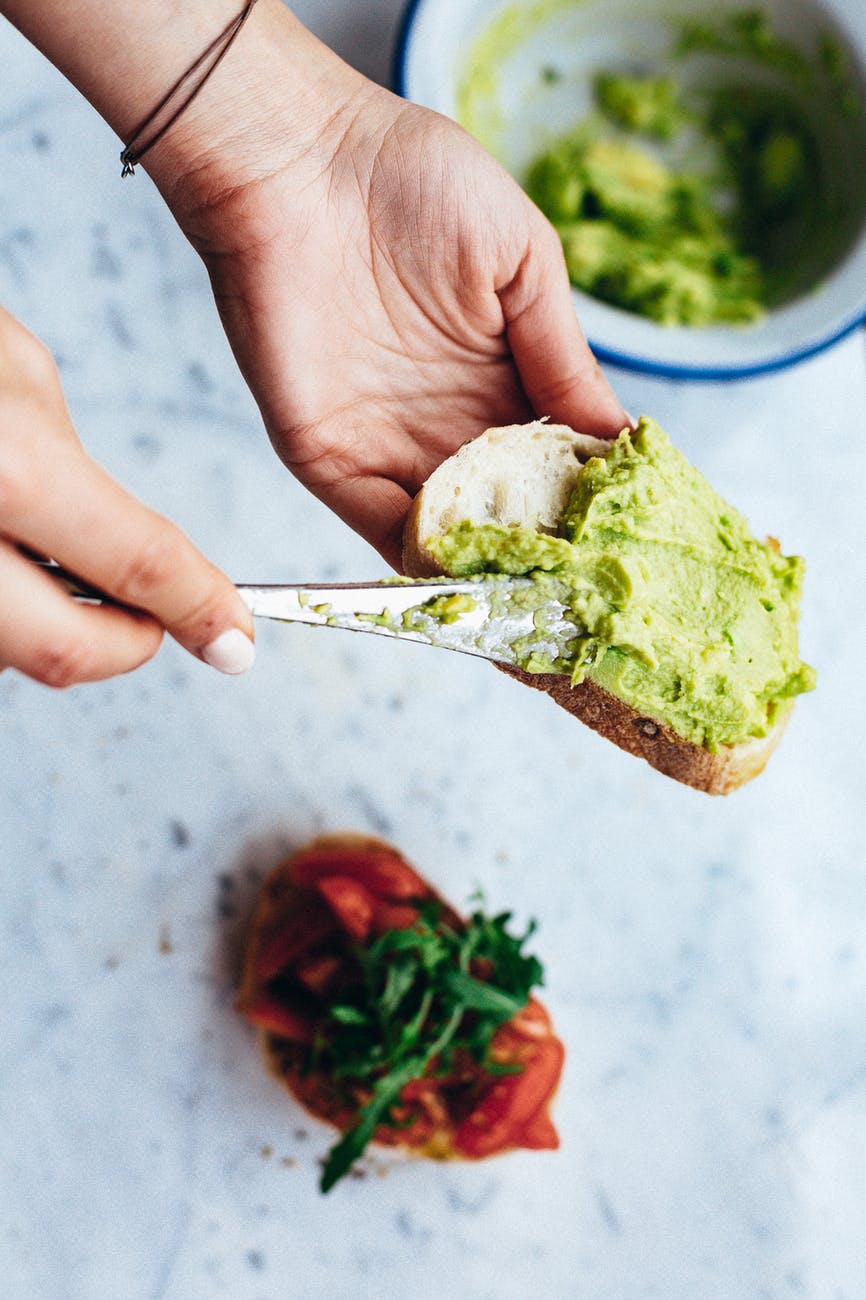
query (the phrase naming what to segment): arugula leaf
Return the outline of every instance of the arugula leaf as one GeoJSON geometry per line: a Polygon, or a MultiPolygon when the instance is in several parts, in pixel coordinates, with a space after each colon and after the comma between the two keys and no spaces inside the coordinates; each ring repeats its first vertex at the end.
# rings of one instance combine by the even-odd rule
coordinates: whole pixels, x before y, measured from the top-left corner
{"type": "Polygon", "coordinates": [[[488,1051],[496,1030],[526,1006],[532,988],[543,981],[539,960],[522,952],[535,927],[532,922],[522,936],[509,934],[510,912],[487,918],[480,909],[474,910],[465,928],[457,929],[445,921],[438,901],[416,900],[419,917],[412,927],[387,931],[366,948],[355,944],[350,952],[356,975],[324,1017],[303,1069],[322,1072],[339,1081],[357,1111],[357,1118],[331,1150],[324,1165],[320,1186],[327,1193],[363,1152],[380,1123],[397,1123],[392,1113],[406,1084],[423,1076],[442,1077],[449,1072],[458,1053],[468,1054],[490,1074],[513,1073],[517,1067],[492,1061],[488,1051]]]}
{"type": "Polygon", "coordinates": [[[526,998],[520,998],[503,992],[487,982],[478,980],[462,971],[451,971],[445,977],[445,987],[468,1008],[500,1015],[505,1019],[512,1019],[526,1005],[526,998]]]}
{"type": "Polygon", "coordinates": [[[364,1025],[368,1024],[368,1018],[365,1013],[352,1006],[337,1004],[332,1007],[330,1012],[331,1018],[343,1024],[364,1025]]]}
{"type": "Polygon", "coordinates": [[[360,1157],[374,1134],[376,1128],[396,1100],[403,1086],[418,1076],[419,1063],[413,1060],[404,1063],[402,1070],[394,1070],[375,1082],[372,1097],[361,1109],[357,1123],[345,1133],[330,1151],[324,1165],[319,1189],[325,1194],[346,1174],[356,1159],[360,1157]]]}

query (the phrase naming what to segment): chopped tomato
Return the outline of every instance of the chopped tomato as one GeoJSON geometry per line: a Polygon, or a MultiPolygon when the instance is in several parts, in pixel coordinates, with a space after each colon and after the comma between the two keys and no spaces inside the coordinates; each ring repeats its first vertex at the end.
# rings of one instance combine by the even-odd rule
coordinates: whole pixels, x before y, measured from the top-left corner
{"type": "Polygon", "coordinates": [[[293,964],[301,956],[324,941],[335,929],[334,916],[314,895],[309,901],[317,906],[307,906],[285,917],[264,938],[256,960],[256,973],[260,982],[267,983],[293,964]]]}
{"type": "Polygon", "coordinates": [[[391,903],[380,899],[375,901],[373,924],[373,929],[376,935],[381,935],[389,930],[398,929],[407,929],[414,925],[418,919],[419,914],[418,909],[407,904],[391,903]]]}
{"type": "Polygon", "coordinates": [[[559,1138],[555,1127],[550,1117],[545,1110],[540,1110],[522,1131],[518,1145],[523,1148],[538,1150],[554,1150],[559,1148],[559,1138]]]}
{"type": "Polygon", "coordinates": [[[325,952],[311,955],[300,958],[294,966],[294,974],[301,983],[313,993],[323,998],[327,996],[339,973],[341,966],[340,958],[334,954],[325,952]]]}
{"type": "Polygon", "coordinates": [[[494,1077],[480,1102],[455,1132],[454,1146],[460,1153],[473,1158],[483,1157],[512,1146],[521,1146],[521,1137],[527,1126],[549,1102],[558,1082],[564,1059],[564,1048],[558,1039],[550,1037],[539,1042],[518,1072],[494,1077]]]}
{"type": "Polygon", "coordinates": [[[240,1009],[251,1022],[270,1032],[299,1043],[311,1043],[315,1036],[314,1026],[306,1016],[287,1005],[285,999],[278,999],[263,993],[248,1001],[240,1003],[240,1009]]]}
{"type": "Polygon", "coordinates": [[[510,1031],[513,1035],[529,1039],[536,1039],[550,1035],[552,1031],[552,1026],[549,1014],[543,1006],[534,998],[530,997],[526,1005],[500,1032],[510,1031]]]}
{"type": "Polygon", "coordinates": [[[450,1118],[447,1108],[434,1080],[423,1078],[409,1083],[401,1090],[399,1102],[394,1108],[394,1125],[380,1126],[377,1132],[378,1139],[413,1147],[421,1147],[430,1143],[435,1134],[449,1131],[450,1118]]]}
{"type": "Polygon", "coordinates": [[[294,860],[293,879],[297,885],[314,885],[325,876],[349,876],[362,882],[371,892],[385,898],[404,900],[429,896],[430,890],[423,878],[414,871],[396,850],[390,850],[385,847],[370,847],[336,844],[332,846],[325,844],[302,851],[294,860]]]}
{"type": "Polygon", "coordinates": [[[372,930],[375,906],[375,901],[369,889],[357,879],[349,875],[328,874],[316,880],[316,886],[342,927],[351,938],[360,943],[366,942],[372,930]]]}

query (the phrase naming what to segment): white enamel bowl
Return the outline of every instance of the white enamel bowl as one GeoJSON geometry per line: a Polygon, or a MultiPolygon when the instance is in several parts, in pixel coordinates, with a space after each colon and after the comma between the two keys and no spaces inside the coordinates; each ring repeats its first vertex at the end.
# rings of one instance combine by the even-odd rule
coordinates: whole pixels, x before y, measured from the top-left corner
{"type": "MultiPolygon", "coordinates": [[[[572,5],[509,0],[411,0],[404,13],[396,52],[394,82],[401,95],[458,120],[458,91],[469,51],[480,34],[507,9],[536,14],[529,31],[497,65],[498,90],[488,145],[518,179],[531,159],[589,108],[589,80],[594,70],[639,62],[670,47],[670,18],[706,16],[706,4],[675,0],[661,4],[648,0],[575,0],[572,5]],[[568,87],[567,97],[556,83],[540,92],[541,69],[552,64],[565,73],[558,81],[568,87]]],[[[833,162],[862,179],[863,197],[858,199],[853,234],[843,255],[808,293],[770,310],[764,319],[751,326],[665,327],[574,291],[576,308],[591,344],[600,359],[651,374],[690,379],[736,379],[780,369],[820,352],[866,321],[866,158],[862,144],[866,131],[866,0],[769,0],[760,6],[782,36],[807,43],[815,32],[829,30],[847,51],[861,105],[851,121],[850,147],[833,162]]],[[[714,18],[726,8],[755,8],[733,0],[724,0],[713,11],[714,18]]]]}

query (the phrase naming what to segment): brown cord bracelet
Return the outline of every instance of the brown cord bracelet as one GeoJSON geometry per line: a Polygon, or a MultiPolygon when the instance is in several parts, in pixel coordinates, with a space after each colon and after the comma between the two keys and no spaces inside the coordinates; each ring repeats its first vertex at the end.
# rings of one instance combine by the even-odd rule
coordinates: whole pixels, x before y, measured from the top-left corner
{"type": "Polygon", "coordinates": [[[192,102],[223,58],[242,29],[257,0],[248,0],[243,9],[204,50],[172,86],[163,98],[138,126],[120,155],[123,177],[134,174],[135,166],[174,124],[192,102]],[[143,143],[137,143],[145,136],[143,143]]]}

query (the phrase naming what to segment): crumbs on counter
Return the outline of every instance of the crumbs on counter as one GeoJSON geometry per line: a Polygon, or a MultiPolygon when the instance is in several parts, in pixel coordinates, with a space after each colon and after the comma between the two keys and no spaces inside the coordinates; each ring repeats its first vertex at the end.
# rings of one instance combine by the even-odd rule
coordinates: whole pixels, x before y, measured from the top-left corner
{"type": "Polygon", "coordinates": [[[169,830],[171,841],[174,847],[181,849],[189,847],[191,840],[191,833],[187,825],[181,820],[177,818],[172,818],[169,823],[169,830]]]}
{"type": "Polygon", "coordinates": [[[217,876],[218,895],[217,902],[217,912],[220,919],[225,920],[232,920],[237,916],[236,893],[236,881],[230,873],[224,872],[217,876]]]}

